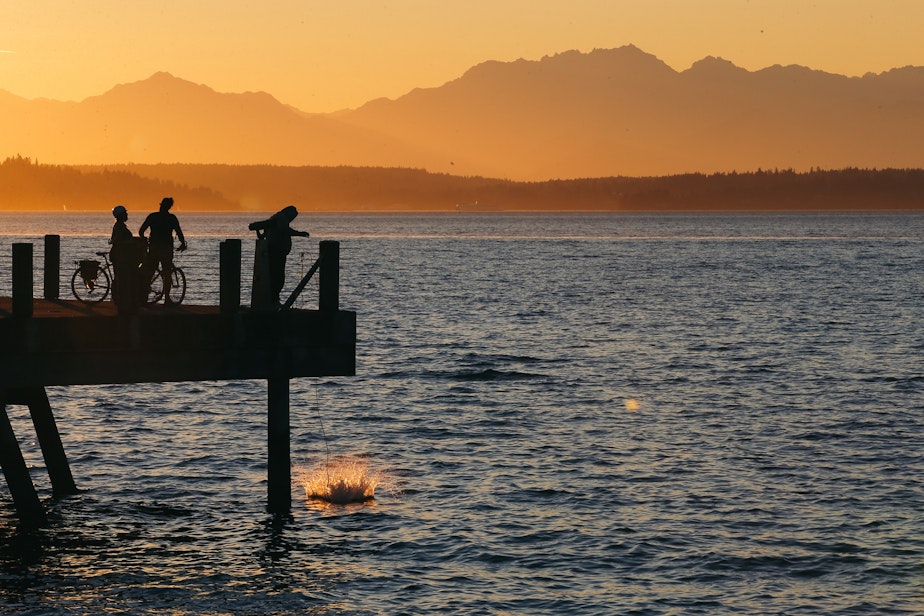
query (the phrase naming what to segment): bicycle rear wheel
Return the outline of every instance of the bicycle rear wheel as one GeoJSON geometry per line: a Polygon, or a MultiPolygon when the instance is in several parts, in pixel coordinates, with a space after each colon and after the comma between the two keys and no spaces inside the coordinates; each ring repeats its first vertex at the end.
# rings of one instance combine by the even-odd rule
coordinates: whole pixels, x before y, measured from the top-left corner
{"type": "Polygon", "coordinates": [[[157,303],[163,296],[163,280],[161,276],[161,273],[158,269],[154,274],[148,287],[148,292],[145,298],[145,303],[157,303]]]}
{"type": "Polygon", "coordinates": [[[104,300],[109,296],[111,289],[111,279],[106,269],[100,268],[95,278],[84,278],[81,274],[80,267],[74,273],[71,280],[71,285],[72,291],[76,299],[84,303],[90,304],[100,302],[104,300]]]}

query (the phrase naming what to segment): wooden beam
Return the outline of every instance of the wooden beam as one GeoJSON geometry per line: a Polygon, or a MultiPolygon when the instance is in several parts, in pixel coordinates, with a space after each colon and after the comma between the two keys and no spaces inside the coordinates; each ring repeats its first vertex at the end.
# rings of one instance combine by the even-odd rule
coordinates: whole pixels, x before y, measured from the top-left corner
{"type": "Polygon", "coordinates": [[[20,448],[14,433],[6,411],[6,402],[0,397],[0,464],[10,490],[18,516],[23,524],[31,526],[42,525],[46,520],[46,516],[31,479],[20,448]]]}
{"type": "Polygon", "coordinates": [[[66,317],[21,319],[0,318],[0,388],[64,385],[207,380],[266,379],[274,375],[271,368],[276,352],[285,358],[286,377],[313,376],[350,376],[355,374],[356,313],[344,311],[329,312],[290,310],[276,313],[194,314],[161,314],[124,317],[66,317]]]}
{"type": "Polygon", "coordinates": [[[33,387],[24,392],[27,400],[31,416],[42,451],[54,494],[59,496],[78,493],[68,462],[47,394],[44,387],[33,387]]]}

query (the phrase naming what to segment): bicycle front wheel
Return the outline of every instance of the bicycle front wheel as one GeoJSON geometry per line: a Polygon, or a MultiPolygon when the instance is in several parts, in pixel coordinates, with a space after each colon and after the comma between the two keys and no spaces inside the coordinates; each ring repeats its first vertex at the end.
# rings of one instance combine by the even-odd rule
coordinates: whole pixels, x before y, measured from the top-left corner
{"type": "MultiPolygon", "coordinates": [[[[177,304],[181,303],[185,297],[186,289],[186,280],[184,272],[176,266],[171,273],[171,286],[169,294],[169,300],[177,304]]],[[[164,296],[164,285],[163,272],[158,270],[154,275],[150,285],[148,294],[146,299],[147,303],[155,303],[161,300],[164,296]]]]}
{"type": "Polygon", "coordinates": [[[178,304],[184,300],[186,292],[186,280],[185,275],[182,269],[178,267],[174,267],[171,276],[171,286],[169,294],[169,299],[178,304]]]}
{"type": "Polygon", "coordinates": [[[102,268],[99,269],[96,277],[91,279],[82,277],[79,267],[74,273],[71,280],[71,287],[75,298],[81,302],[89,304],[101,302],[109,296],[111,289],[111,280],[107,271],[102,268]]]}

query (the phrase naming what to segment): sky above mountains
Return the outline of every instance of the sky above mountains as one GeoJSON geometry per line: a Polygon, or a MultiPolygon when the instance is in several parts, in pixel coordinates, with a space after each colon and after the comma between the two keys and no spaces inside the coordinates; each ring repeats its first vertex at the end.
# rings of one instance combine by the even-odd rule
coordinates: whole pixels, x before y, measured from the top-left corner
{"type": "Polygon", "coordinates": [[[924,3],[920,0],[559,0],[472,0],[464,3],[429,0],[275,0],[266,3],[247,0],[166,0],[150,1],[0,0],[0,89],[23,97],[78,101],[110,89],[115,83],[135,82],[160,70],[226,92],[262,91],[307,112],[331,112],[382,97],[396,98],[415,88],[439,86],[485,60],[535,59],[569,49],[584,51],[635,44],[681,71],[705,56],[721,56],[748,70],[789,63],[850,76],[910,65],[924,66],[924,48],[919,39],[924,27],[924,3]]]}

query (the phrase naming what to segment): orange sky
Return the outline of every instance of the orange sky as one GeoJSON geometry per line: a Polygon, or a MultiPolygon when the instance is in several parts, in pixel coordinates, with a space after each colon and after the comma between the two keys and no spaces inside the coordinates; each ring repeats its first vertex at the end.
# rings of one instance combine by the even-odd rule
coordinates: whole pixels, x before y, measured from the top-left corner
{"type": "Polygon", "coordinates": [[[634,44],[681,71],[706,55],[720,56],[752,71],[775,64],[797,64],[853,76],[908,65],[924,66],[924,0],[469,0],[462,2],[435,0],[95,0],[0,0],[0,88],[22,97],[79,100],[104,92],[116,84],[141,80],[160,70],[226,92],[265,90],[283,102],[312,113],[357,106],[377,97],[395,98],[416,87],[437,87],[484,60],[536,59],[571,49],[583,51],[634,44]]]}

